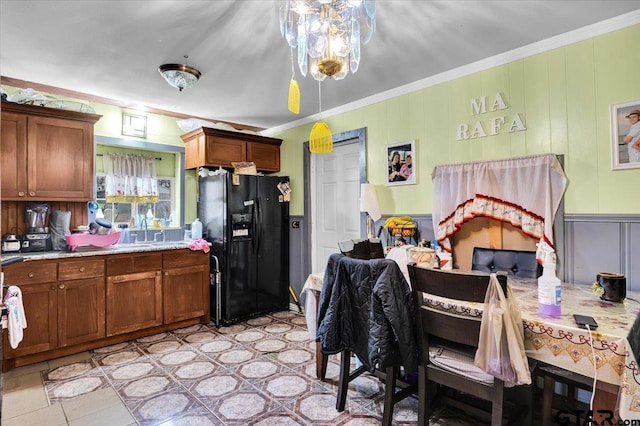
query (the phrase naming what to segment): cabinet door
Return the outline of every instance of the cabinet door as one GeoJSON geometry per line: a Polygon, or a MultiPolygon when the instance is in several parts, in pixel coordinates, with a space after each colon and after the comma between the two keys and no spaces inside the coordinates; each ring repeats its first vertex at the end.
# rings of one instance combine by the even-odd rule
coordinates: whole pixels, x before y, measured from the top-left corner
{"type": "Polygon", "coordinates": [[[2,118],[0,126],[0,193],[3,200],[22,200],[26,197],[27,191],[27,171],[26,164],[27,146],[26,142],[27,120],[25,115],[6,112],[2,112],[2,118]]]}
{"type": "Polygon", "coordinates": [[[93,124],[79,121],[45,117],[29,117],[27,134],[28,146],[27,160],[28,188],[28,198],[34,200],[46,200],[85,201],[92,198],[93,188],[93,124]]]}
{"type": "Polygon", "coordinates": [[[3,351],[4,359],[10,359],[22,356],[51,350],[57,348],[57,287],[55,282],[47,283],[23,285],[21,287],[23,299],[23,304],[27,321],[27,327],[23,331],[23,339],[18,345],[16,349],[12,349],[9,343],[8,330],[4,330],[3,343],[3,351]]]}
{"type": "Polygon", "coordinates": [[[273,171],[275,172],[280,171],[280,146],[275,145],[256,143],[247,143],[247,161],[254,162],[256,166],[257,170],[268,171],[273,171]]]}
{"type": "Polygon", "coordinates": [[[195,266],[165,270],[163,280],[163,291],[164,323],[167,324],[186,319],[194,318],[206,315],[209,311],[208,278],[208,268],[205,264],[195,266]]]}
{"type": "Polygon", "coordinates": [[[232,162],[241,162],[246,161],[246,142],[232,139],[212,137],[207,137],[206,142],[206,166],[213,166],[232,167],[232,162]]]}
{"type": "Polygon", "coordinates": [[[130,332],[159,325],[163,322],[162,303],[162,276],[161,271],[149,271],[145,272],[123,275],[116,275],[107,277],[106,290],[106,330],[107,336],[130,332]]]}
{"type": "Polygon", "coordinates": [[[58,341],[60,347],[66,346],[99,339],[105,337],[105,282],[104,277],[67,281],[58,283],[58,341]]]}

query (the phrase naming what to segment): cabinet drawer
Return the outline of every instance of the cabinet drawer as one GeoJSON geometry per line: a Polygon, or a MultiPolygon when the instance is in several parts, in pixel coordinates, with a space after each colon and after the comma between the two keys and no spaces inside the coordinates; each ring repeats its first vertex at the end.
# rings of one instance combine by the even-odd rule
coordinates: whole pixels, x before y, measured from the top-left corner
{"type": "Polygon", "coordinates": [[[18,264],[14,264],[3,268],[5,275],[5,281],[7,285],[21,285],[38,283],[57,282],[57,261],[30,261],[18,264]]]}
{"type": "Polygon", "coordinates": [[[61,261],[59,265],[58,281],[99,277],[104,276],[105,268],[103,259],[97,260],[73,260],[61,261]]]}
{"type": "Polygon", "coordinates": [[[107,276],[118,275],[149,271],[160,270],[162,269],[162,252],[154,252],[152,253],[145,253],[124,255],[110,256],[107,258],[106,262],[107,276]]]}
{"type": "Polygon", "coordinates": [[[180,250],[175,250],[170,252],[165,252],[163,255],[163,268],[166,269],[189,266],[207,264],[209,260],[209,256],[202,251],[180,250]]]}

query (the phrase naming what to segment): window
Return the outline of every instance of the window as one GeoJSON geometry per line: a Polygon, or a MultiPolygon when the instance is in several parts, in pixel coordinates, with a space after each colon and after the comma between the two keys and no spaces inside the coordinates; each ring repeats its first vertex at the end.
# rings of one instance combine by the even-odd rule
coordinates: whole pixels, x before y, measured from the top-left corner
{"type": "Polygon", "coordinates": [[[112,203],[106,203],[105,188],[105,173],[98,173],[96,179],[97,196],[96,200],[102,209],[105,218],[113,223],[127,223],[134,227],[140,227],[140,220],[144,217],[148,217],[149,209],[153,215],[153,218],[160,220],[160,224],[164,227],[178,225],[172,222],[177,219],[175,216],[176,207],[175,186],[173,177],[157,177],[158,191],[158,201],[154,203],[130,203],[126,202],[112,203]]]}

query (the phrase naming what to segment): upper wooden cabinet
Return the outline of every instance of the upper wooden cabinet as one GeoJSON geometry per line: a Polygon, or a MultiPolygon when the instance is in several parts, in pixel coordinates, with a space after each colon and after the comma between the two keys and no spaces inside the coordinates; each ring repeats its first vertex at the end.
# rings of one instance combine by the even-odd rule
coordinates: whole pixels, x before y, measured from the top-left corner
{"type": "Polygon", "coordinates": [[[94,150],[94,124],[101,116],[97,115],[44,107],[2,102],[0,143],[1,165],[0,184],[2,200],[13,201],[87,201],[93,198],[94,150]]]}
{"type": "Polygon", "coordinates": [[[232,167],[232,162],[242,162],[249,161],[255,163],[257,170],[267,172],[280,172],[280,146],[283,140],[268,137],[238,132],[202,127],[181,136],[185,144],[186,169],[193,169],[201,166],[206,167],[232,167]]]}

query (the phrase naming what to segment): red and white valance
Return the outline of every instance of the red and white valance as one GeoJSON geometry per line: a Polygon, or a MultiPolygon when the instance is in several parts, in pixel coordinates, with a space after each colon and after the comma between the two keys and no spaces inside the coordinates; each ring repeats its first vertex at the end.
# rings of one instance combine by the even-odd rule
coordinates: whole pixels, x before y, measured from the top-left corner
{"type": "Polygon", "coordinates": [[[566,187],[567,180],[559,162],[554,154],[540,155],[500,160],[436,166],[432,174],[434,184],[433,211],[433,225],[436,238],[443,249],[450,252],[451,246],[450,237],[458,231],[462,224],[476,217],[486,217],[508,223],[517,228],[530,237],[543,241],[553,248],[553,226],[554,218],[566,187]]]}

